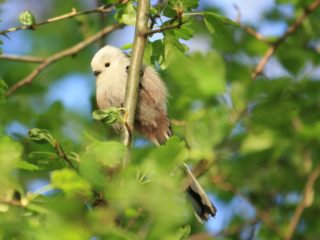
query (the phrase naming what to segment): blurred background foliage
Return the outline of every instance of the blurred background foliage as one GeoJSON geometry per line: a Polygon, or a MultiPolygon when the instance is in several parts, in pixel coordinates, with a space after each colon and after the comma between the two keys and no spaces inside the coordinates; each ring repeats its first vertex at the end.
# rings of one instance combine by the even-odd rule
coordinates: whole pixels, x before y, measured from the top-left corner
{"type": "Polygon", "coordinates": [[[92,13],[40,26],[33,29],[10,32],[0,36],[1,57],[9,54],[26,55],[46,58],[84,40],[108,25],[118,22],[128,25],[73,55],[55,62],[33,79],[32,85],[25,86],[9,96],[4,96],[7,90],[37,67],[39,63],[21,62],[0,59],[0,239],[242,239],[317,239],[320,235],[320,211],[319,178],[320,94],[319,76],[320,10],[303,11],[313,4],[319,4],[319,0],[295,1],[282,0],[253,2],[244,0],[234,1],[235,7],[228,1],[182,0],[152,1],[151,15],[155,22],[155,28],[184,23],[180,27],[152,35],[149,39],[145,52],[145,62],[152,65],[160,72],[170,91],[169,110],[175,136],[161,147],[155,147],[139,136],[135,136],[131,165],[119,172],[119,164],[127,152],[118,135],[110,128],[92,119],[91,112],[96,109],[93,75],[90,69],[91,58],[98,49],[106,43],[130,49],[133,37],[136,6],[135,1],[84,1],[56,0],[52,1],[20,0],[0,1],[0,30],[16,26],[31,26],[47,19],[69,13],[72,8],[83,11],[105,4],[115,4],[116,8],[110,13],[92,13]],[[183,173],[178,166],[183,161],[191,166],[218,209],[217,217],[203,225],[198,223],[181,189],[183,173]],[[253,70],[276,40],[284,35],[289,26],[295,23],[305,13],[305,20],[281,42],[259,76],[252,77],[253,70]],[[265,36],[259,39],[258,32],[265,36]],[[249,27],[255,34],[248,33],[249,27]]]}

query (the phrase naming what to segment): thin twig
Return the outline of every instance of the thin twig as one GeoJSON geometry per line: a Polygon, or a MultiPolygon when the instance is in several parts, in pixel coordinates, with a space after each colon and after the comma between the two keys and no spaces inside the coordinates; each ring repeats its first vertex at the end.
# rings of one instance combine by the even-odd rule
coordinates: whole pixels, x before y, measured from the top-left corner
{"type": "Polygon", "coordinates": [[[286,231],[285,240],[291,240],[296,229],[301,217],[304,210],[308,205],[309,198],[312,193],[314,190],[314,185],[317,179],[319,178],[320,174],[320,165],[318,165],[310,174],[305,185],[302,197],[298,205],[297,206],[289,224],[286,231]]]}
{"type": "Polygon", "coordinates": [[[114,6],[110,6],[104,5],[97,8],[92,9],[80,12],[77,12],[77,11],[74,7],[70,13],[65,14],[55,17],[48,19],[42,22],[37,23],[30,25],[25,25],[13,27],[5,30],[0,31],[0,35],[2,35],[10,32],[14,32],[20,30],[33,30],[40,26],[54,22],[75,17],[82,15],[94,13],[107,13],[112,11],[113,7],[114,6]]]}
{"type": "Polygon", "coordinates": [[[242,24],[241,23],[241,12],[239,7],[237,6],[239,5],[233,4],[234,7],[237,12],[236,22],[237,22],[242,29],[246,32],[251,35],[258,40],[266,43],[270,45],[272,43],[267,39],[261,34],[257,32],[252,28],[247,26],[245,26],[242,24]]]}
{"type": "Polygon", "coordinates": [[[270,46],[265,53],[262,58],[253,71],[252,75],[252,79],[255,80],[263,71],[266,65],[270,59],[271,57],[284,41],[292,34],[297,31],[297,30],[302,24],[304,20],[320,6],[320,0],[315,0],[305,9],[302,15],[298,18],[296,20],[292,25],[288,27],[287,31],[280,37],[275,41],[270,46]]]}
{"type": "Polygon", "coordinates": [[[41,63],[45,61],[45,58],[32,56],[27,56],[11,55],[0,55],[0,60],[17,61],[24,62],[37,63],[41,63]]]}
{"type": "Polygon", "coordinates": [[[71,160],[70,160],[60,144],[56,141],[54,145],[54,148],[58,156],[66,161],[69,166],[75,170],[78,171],[78,169],[72,164],[71,160]]]}
{"type": "Polygon", "coordinates": [[[144,33],[144,36],[148,36],[152,35],[156,33],[160,33],[165,31],[168,30],[172,29],[179,28],[188,21],[184,21],[186,22],[183,22],[173,25],[166,26],[158,28],[159,29],[150,30],[144,33]]]}
{"type": "Polygon", "coordinates": [[[122,24],[114,24],[112,25],[107,27],[103,29],[94,35],[75,45],[69,48],[55,54],[49,57],[26,77],[15,84],[6,92],[6,96],[10,95],[19,89],[26,85],[31,84],[34,79],[35,78],[45,69],[50,65],[55,62],[69,56],[72,56],[78,53],[78,52],[94,42],[105,36],[111,32],[123,26],[122,24]]]}
{"type": "MultiPolygon", "coordinates": [[[[132,53],[130,64],[126,89],[125,103],[124,105],[128,114],[127,119],[127,123],[129,128],[132,132],[134,128],[134,121],[137,102],[138,96],[138,89],[141,76],[140,72],[143,60],[144,50],[147,38],[145,34],[148,30],[148,25],[149,7],[149,0],[138,0],[137,10],[136,23],[135,35],[132,53]]],[[[126,146],[130,148],[131,144],[132,137],[130,131],[124,130],[124,137],[123,141],[126,146]]],[[[130,159],[125,159],[127,163],[130,159]]]]}

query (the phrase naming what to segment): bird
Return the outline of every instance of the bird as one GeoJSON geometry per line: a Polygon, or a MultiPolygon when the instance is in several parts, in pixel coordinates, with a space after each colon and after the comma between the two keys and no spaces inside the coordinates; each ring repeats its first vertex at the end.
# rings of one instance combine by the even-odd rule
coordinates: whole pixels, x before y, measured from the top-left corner
{"type": "MultiPolygon", "coordinates": [[[[168,92],[166,86],[154,68],[150,66],[143,65],[140,72],[140,77],[138,99],[137,107],[135,112],[134,129],[157,146],[163,144],[172,136],[172,132],[167,111],[167,104],[168,92]]],[[[116,107],[120,108],[124,107],[125,95],[127,81],[127,77],[130,66],[130,56],[126,54],[120,49],[110,45],[106,45],[97,51],[93,57],[91,63],[92,71],[96,78],[96,95],[97,105],[99,109],[106,109],[112,107],[116,107]]],[[[186,164],[183,165],[187,176],[187,184],[184,190],[190,198],[197,217],[202,222],[206,222],[211,216],[215,217],[217,210],[213,203],[210,200],[207,195],[186,164]]],[[[117,131],[121,131],[122,125],[118,123],[112,125],[117,131]]]]}

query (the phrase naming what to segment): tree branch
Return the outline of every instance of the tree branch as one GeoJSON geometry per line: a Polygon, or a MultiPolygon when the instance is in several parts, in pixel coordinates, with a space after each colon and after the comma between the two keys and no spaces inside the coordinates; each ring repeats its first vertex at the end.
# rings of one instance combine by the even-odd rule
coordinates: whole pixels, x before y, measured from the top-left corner
{"type": "Polygon", "coordinates": [[[69,166],[70,167],[76,171],[78,172],[78,168],[74,166],[69,158],[65,152],[62,147],[58,142],[57,140],[54,145],[54,148],[58,156],[59,157],[66,161],[66,162],[69,166]]]}
{"type": "Polygon", "coordinates": [[[45,58],[30,56],[26,56],[10,55],[0,55],[0,60],[3,59],[1,60],[16,61],[24,62],[37,63],[41,63],[45,61],[45,58]]]}
{"type": "Polygon", "coordinates": [[[104,5],[97,8],[79,12],[74,8],[71,9],[73,10],[69,13],[55,17],[48,19],[42,22],[36,23],[32,25],[28,26],[26,25],[14,27],[4,30],[0,31],[0,35],[2,35],[10,32],[14,32],[20,30],[33,30],[40,26],[51,23],[79,16],[93,13],[107,13],[112,11],[113,7],[114,6],[110,6],[104,5]]]}
{"type": "Polygon", "coordinates": [[[265,43],[270,45],[272,43],[267,39],[261,34],[256,31],[252,28],[247,26],[245,26],[242,24],[241,23],[241,12],[239,7],[237,6],[239,5],[234,4],[234,7],[237,12],[237,16],[236,21],[242,29],[250,35],[257,39],[258,40],[265,43]]]}
{"type": "Polygon", "coordinates": [[[168,30],[172,29],[179,28],[188,21],[184,21],[186,22],[183,22],[173,25],[166,26],[158,28],[159,29],[150,30],[144,33],[144,36],[148,36],[152,35],[156,33],[160,33],[165,31],[168,30]]]}
{"type": "Polygon", "coordinates": [[[292,25],[288,27],[287,31],[280,37],[275,41],[274,41],[265,53],[262,58],[253,71],[252,75],[252,79],[255,80],[263,71],[266,65],[270,59],[271,57],[284,41],[292,34],[297,31],[297,30],[302,24],[304,20],[320,6],[320,0],[314,0],[304,11],[302,15],[298,18],[296,20],[292,25]]]}
{"type": "Polygon", "coordinates": [[[310,174],[305,185],[302,197],[299,203],[296,208],[294,213],[288,226],[286,232],[285,236],[285,240],[289,240],[292,239],[294,233],[304,210],[308,205],[309,198],[312,193],[314,190],[314,185],[317,179],[319,178],[320,174],[320,165],[318,165],[310,174]]]}
{"type": "Polygon", "coordinates": [[[93,35],[81,42],[69,48],[55,54],[49,57],[26,77],[12,86],[6,93],[5,95],[8,96],[24,86],[32,83],[33,80],[45,69],[50,65],[57,61],[62,59],[66,57],[74,55],[92,43],[96,41],[105,36],[111,32],[123,26],[122,24],[115,24],[106,27],[99,32],[94,35],[93,35]]]}
{"type": "MultiPolygon", "coordinates": [[[[134,121],[137,102],[138,96],[138,89],[140,78],[140,72],[143,61],[144,50],[147,38],[144,34],[148,31],[148,27],[149,5],[149,0],[138,0],[137,13],[136,22],[135,35],[129,71],[126,89],[125,103],[125,107],[127,112],[127,124],[130,129],[132,134],[134,127],[134,121]]],[[[126,146],[131,147],[131,140],[130,131],[124,130],[124,137],[123,141],[126,146]]]]}

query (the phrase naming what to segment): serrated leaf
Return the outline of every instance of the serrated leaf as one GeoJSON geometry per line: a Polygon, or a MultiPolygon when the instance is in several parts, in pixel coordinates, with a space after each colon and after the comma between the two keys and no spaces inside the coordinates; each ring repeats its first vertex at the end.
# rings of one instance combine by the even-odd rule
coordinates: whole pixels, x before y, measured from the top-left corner
{"type": "Polygon", "coordinates": [[[123,120],[122,113],[124,109],[123,108],[109,107],[111,108],[101,110],[97,110],[92,113],[92,115],[93,119],[97,120],[107,125],[111,125],[119,121],[119,122],[123,122],[123,120]]]}
{"type": "Polygon", "coordinates": [[[20,23],[24,24],[22,25],[30,26],[36,23],[36,21],[34,15],[29,11],[25,11],[23,12],[19,15],[19,19],[20,23]]]}
{"type": "Polygon", "coordinates": [[[29,130],[28,135],[31,140],[37,143],[50,143],[53,147],[55,144],[55,140],[51,134],[49,130],[43,129],[34,128],[29,130]]]}
{"type": "Polygon", "coordinates": [[[89,183],[86,181],[81,177],[73,170],[69,169],[64,169],[62,170],[58,170],[51,173],[51,185],[55,188],[60,189],[66,193],[68,195],[73,195],[77,194],[85,196],[90,196],[91,194],[91,189],[89,183]]]}

